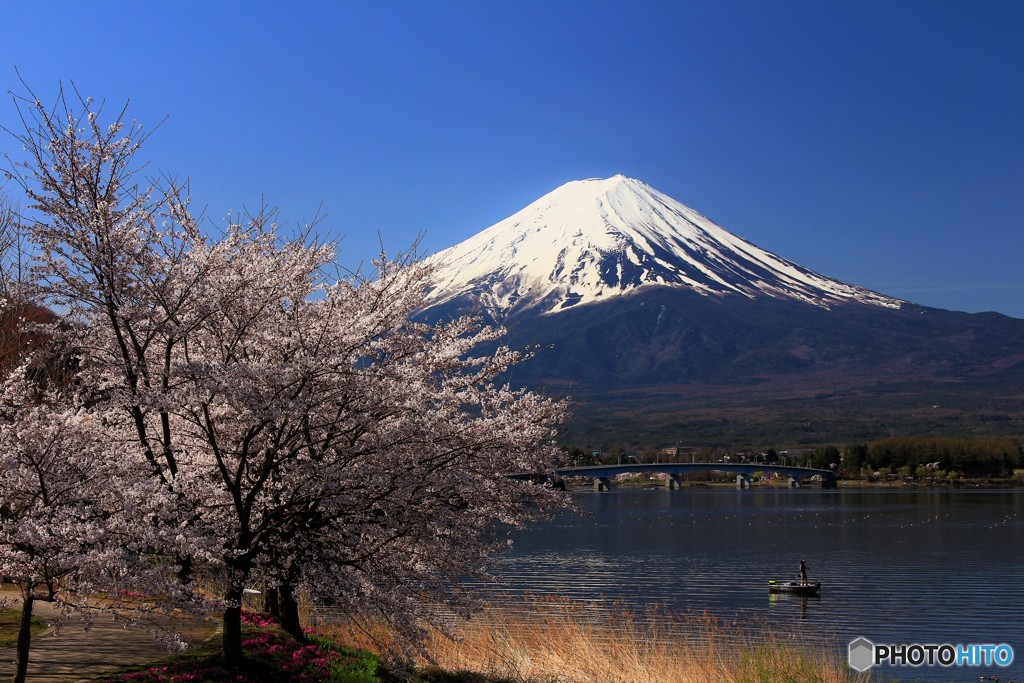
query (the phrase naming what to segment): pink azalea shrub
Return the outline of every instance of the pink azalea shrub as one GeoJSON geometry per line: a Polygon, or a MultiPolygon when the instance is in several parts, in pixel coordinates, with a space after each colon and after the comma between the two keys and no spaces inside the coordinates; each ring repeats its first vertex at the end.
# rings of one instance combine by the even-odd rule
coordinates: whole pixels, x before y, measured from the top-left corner
{"type": "Polygon", "coordinates": [[[242,609],[241,622],[244,624],[265,628],[273,628],[277,626],[277,623],[271,618],[266,615],[248,610],[242,609]]]}

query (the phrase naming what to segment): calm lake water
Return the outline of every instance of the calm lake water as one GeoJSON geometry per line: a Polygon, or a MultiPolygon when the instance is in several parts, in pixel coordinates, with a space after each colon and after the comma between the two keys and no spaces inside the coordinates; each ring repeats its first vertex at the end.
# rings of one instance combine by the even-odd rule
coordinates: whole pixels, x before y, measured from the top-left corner
{"type": "Polygon", "coordinates": [[[977,681],[982,674],[1024,680],[1024,491],[839,489],[727,490],[694,487],[680,491],[619,489],[608,493],[574,492],[583,516],[567,515],[515,536],[514,548],[504,555],[497,573],[506,583],[497,590],[517,594],[527,591],[584,600],[615,600],[639,610],[656,604],[671,612],[706,611],[723,618],[765,623],[779,635],[822,638],[844,653],[847,642],[861,635],[876,643],[1010,643],[1016,660],[1010,669],[943,668],[894,668],[885,672],[904,681],[977,681]],[[807,562],[809,579],[823,582],[820,599],[768,595],[766,580],[795,578],[800,558],[807,562]]]}

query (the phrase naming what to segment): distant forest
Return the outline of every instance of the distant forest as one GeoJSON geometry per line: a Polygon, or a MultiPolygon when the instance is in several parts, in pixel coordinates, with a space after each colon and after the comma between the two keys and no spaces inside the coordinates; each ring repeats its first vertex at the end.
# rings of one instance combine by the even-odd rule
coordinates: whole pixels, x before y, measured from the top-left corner
{"type": "Polygon", "coordinates": [[[954,473],[968,477],[1009,477],[1017,470],[1024,468],[1024,449],[1019,441],[1011,438],[989,437],[955,438],[895,437],[866,443],[848,445],[844,451],[843,467],[850,475],[865,470],[923,477],[954,473]]]}
{"type": "Polygon", "coordinates": [[[594,450],[575,446],[565,449],[566,463],[571,464],[598,464],[620,462],[687,462],[693,459],[699,462],[721,461],[728,458],[733,462],[751,462],[756,459],[768,463],[796,464],[823,469],[836,469],[841,478],[868,479],[891,476],[955,480],[962,477],[975,478],[1017,478],[1024,481],[1024,441],[1010,437],[916,437],[906,436],[847,444],[842,447],[832,445],[815,448],[785,451],[770,448],[758,451],[704,447],[691,449],[675,448],[636,450],[614,445],[606,449],[594,450]]]}

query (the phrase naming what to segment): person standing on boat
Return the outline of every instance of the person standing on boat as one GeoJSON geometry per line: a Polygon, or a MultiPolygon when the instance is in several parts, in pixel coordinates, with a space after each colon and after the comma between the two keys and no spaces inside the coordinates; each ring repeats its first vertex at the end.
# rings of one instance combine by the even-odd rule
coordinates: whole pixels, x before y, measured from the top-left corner
{"type": "Polygon", "coordinates": [[[807,571],[805,562],[801,558],[799,565],[799,576],[801,585],[808,585],[807,575],[807,571]]]}

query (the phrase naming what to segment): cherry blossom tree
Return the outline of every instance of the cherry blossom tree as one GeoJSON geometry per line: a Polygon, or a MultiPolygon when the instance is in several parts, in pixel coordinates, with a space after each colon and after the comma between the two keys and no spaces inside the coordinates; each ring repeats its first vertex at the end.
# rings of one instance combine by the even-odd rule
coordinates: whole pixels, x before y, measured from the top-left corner
{"type": "MultiPolygon", "coordinates": [[[[200,443],[217,443],[240,473],[248,466],[265,475],[261,490],[237,491],[254,505],[231,522],[248,540],[235,571],[261,570],[279,587],[286,606],[295,584],[364,615],[373,611],[410,636],[427,600],[448,600],[455,577],[476,574],[500,543],[493,537],[496,522],[518,523],[560,501],[555,492],[529,483],[506,480],[505,473],[549,469],[558,453],[551,442],[552,425],[562,417],[561,403],[494,385],[493,379],[520,359],[520,355],[496,344],[502,333],[465,318],[434,326],[412,323],[430,272],[411,261],[378,261],[373,277],[343,279],[313,288],[313,263],[305,260],[290,288],[268,275],[295,269],[265,245],[237,261],[255,277],[237,276],[248,292],[275,281],[275,304],[253,295],[247,305],[260,304],[226,320],[211,315],[194,338],[190,350],[233,370],[183,418],[200,433],[200,443]],[[231,418],[216,428],[209,416],[215,408],[231,418]],[[250,334],[241,334],[233,321],[243,321],[250,334]]],[[[285,610],[284,623],[298,638],[302,636],[294,611],[285,610]]],[[[193,367],[199,377],[211,377],[209,367],[193,367]]],[[[237,481],[227,483],[228,489],[243,489],[237,481]]]]}
{"type": "MultiPolygon", "coordinates": [[[[31,92],[18,102],[25,129],[15,135],[30,158],[10,169],[34,213],[24,228],[35,247],[41,295],[64,313],[60,340],[79,355],[76,380],[107,431],[132,436],[118,446],[173,503],[160,518],[164,552],[187,584],[196,568],[224,573],[223,652],[227,665],[241,665],[240,604],[245,585],[258,576],[281,588],[286,598],[300,585],[360,616],[382,616],[412,639],[429,601],[451,601],[457,577],[482,573],[487,559],[502,545],[501,532],[565,501],[544,487],[504,477],[515,471],[549,471],[558,454],[551,437],[564,409],[562,403],[494,383],[521,355],[499,345],[502,332],[463,318],[431,326],[413,322],[431,273],[410,255],[378,259],[369,273],[338,274],[334,245],[320,243],[309,229],[285,238],[267,210],[232,218],[217,239],[203,234],[188,206],[187,188],[171,181],[143,182],[135,157],[147,134],[121,110],[103,125],[103,107],[73,93],[47,109],[31,92]]],[[[301,637],[293,609],[285,610],[287,626],[301,637]]]]}
{"type": "Polygon", "coordinates": [[[30,623],[36,591],[45,590],[48,598],[80,611],[100,606],[93,601],[100,592],[111,598],[105,605],[112,608],[124,587],[156,586],[161,572],[147,564],[145,551],[153,542],[145,538],[148,518],[160,513],[160,492],[115,443],[111,444],[94,415],[73,408],[66,398],[28,378],[42,376],[28,364],[13,371],[0,390],[0,573],[20,587],[22,615],[17,648],[15,681],[25,681],[31,637],[30,623]]]}

